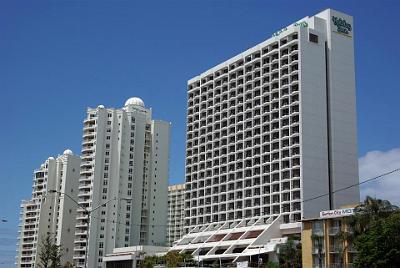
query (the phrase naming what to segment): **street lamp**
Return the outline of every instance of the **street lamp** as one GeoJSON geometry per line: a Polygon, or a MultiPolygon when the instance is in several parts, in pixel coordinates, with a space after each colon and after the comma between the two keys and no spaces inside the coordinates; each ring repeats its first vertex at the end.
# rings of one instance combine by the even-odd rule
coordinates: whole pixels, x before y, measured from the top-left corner
{"type": "MultiPolygon", "coordinates": [[[[91,216],[91,213],[95,211],[101,207],[109,203],[109,202],[117,200],[117,198],[116,197],[112,198],[90,210],[89,210],[84,206],[77,202],[76,200],[66,193],[52,189],[53,190],[49,190],[49,193],[55,193],[66,196],[78,206],[82,208],[85,212],[87,215],[87,225],[86,242],[86,246],[84,263],[84,267],[87,268],[88,248],[88,242],[89,228],[91,216]]],[[[128,201],[133,200],[130,198],[120,198],[118,199],[128,201]]]]}

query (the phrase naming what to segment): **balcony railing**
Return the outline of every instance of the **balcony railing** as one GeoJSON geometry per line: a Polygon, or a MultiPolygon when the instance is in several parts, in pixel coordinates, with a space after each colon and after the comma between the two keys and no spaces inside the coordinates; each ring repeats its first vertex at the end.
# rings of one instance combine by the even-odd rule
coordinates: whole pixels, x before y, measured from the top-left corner
{"type": "Polygon", "coordinates": [[[329,230],[329,235],[335,236],[333,235],[338,235],[340,231],[340,227],[338,226],[333,226],[335,227],[330,227],[329,230]]]}

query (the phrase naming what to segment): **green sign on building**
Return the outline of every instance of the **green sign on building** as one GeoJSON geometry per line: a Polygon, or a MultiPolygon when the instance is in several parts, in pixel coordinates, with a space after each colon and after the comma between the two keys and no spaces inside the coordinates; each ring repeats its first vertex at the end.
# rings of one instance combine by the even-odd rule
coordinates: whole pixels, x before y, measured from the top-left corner
{"type": "Polygon", "coordinates": [[[348,23],[345,19],[339,18],[335,16],[332,16],[332,21],[333,23],[336,27],[336,32],[347,36],[350,36],[351,30],[352,32],[352,27],[350,23],[348,23]]]}

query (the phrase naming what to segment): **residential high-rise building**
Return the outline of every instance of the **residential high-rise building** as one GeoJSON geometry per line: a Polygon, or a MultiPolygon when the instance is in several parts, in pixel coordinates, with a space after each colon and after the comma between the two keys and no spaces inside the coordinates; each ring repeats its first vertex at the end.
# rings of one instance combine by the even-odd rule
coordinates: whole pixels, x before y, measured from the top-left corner
{"type": "Polygon", "coordinates": [[[168,188],[168,223],[167,238],[167,242],[168,246],[172,246],[173,242],[179,240],[183,234],[184,212],[185,184],[177,184],[175,185],[170,185],[168,188]]]}
{"type": "Polygon", "coordinates": [[[49,234],[54,243],[61,246],[61,263],[73,262],[73,249],[74,243],[73,239],[75,226],[76,205],[71,199],[64,195],[52,193],[51,190],[66,193],[73,198],[77,198],[80,162],[80,157],[73,155],[72,150],[65,150],[64,153],[56,158],[50,157],[34,173],[32,192],[32,198],[21,202],[20,225],[16,263],[18,267],[38,267],[39,262],[40,246],[43,240],[49,234]]]}
{"type": "Polygon", "coordinates": [[[166,122],[153,120],[151,109],[146,108],[142,100],[138,98],[130,98],[126,102],[124,107],[119,109],[107,108],[101,105],[96,108],[87,110],[87,117],[84,121],[82,151],[82,161],[80,173],[78,200],[80,207],[77,212],[77,220],[75,236],[74,261],[77,267],[83,267],[87,256],[86,267],[102,267],[102,257],[113,252],[114,248],[142,245],[166,245],[167,208],[168,192],[168,169],[170,124],[166,122]],[[98,208],[90,214],[90,227],[87,226],[87,211],[98,208]],[[89,242],[86,246],[87,237],[89,242]]]}
{"type": "Polygon", "coordinates": [[[336,192],[341,189],[358,183],[358,174],[356,129],[354,53],[353,45],[354,31],[352,17],[334,10],[328,9],[312,17],[306,17],[278,31],[269,39],[189,80],[188,87],[186,170],[185,232],[194,231],[215,222],[233,222],[237,220],[259,216],[282,217],[283,223],[293,224],[305,217],[317,216],[320,211],[338,208],[345,204],[359,202],[359,190],[357,186],[336,192]]]}

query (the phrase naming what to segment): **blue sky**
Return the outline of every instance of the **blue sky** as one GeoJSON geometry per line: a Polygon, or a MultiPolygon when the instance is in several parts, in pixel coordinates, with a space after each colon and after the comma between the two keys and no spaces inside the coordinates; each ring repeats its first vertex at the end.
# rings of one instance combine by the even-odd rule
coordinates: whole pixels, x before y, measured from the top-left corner
{"type": "Polygon", "coordinates": [[[399,147],[399,105],[400,93],[398,85],[399,71],[399,36],[394,30],[400,27],[398,17],[399,1],[329,1],[199,0],[169,1],[0,1],[0,104],[3,112],[0,136],[1,151],[0,156],[0,217],[8,219],[9,223],[0,223],[0,267],[10,267],[14,254],[20,199],[31,197],[32,171],[48,157],[62,153],[65,148],[80,152],[82,124],[86,108],[102,104],[108,107],[121,107],[127,98],[139,95],[148,106],[153,108],[154,118],[172,121],[170,176],[171,183],[183,182],[184,175],[185,120],[186,106],[186,81],[203,71],[270,37],[273,32],[307,15],[313,15],[329,7],[354,15],[359,152],[360,157],[372,151],[388,151],[399,147]]]}

